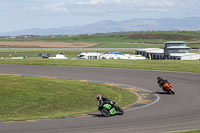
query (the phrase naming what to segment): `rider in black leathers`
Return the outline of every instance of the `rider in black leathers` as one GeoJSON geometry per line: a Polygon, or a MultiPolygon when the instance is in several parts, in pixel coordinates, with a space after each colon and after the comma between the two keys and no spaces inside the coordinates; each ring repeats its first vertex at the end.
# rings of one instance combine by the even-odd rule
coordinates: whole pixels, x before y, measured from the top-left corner
{"type": "Polygon", "coordinates": [[[165,91],[165,87],[164,89],[163,85],[168,82],[168,80],[164,79],[160,78],[162,77],[157,77],[158,83],[161,88],[165,91]]]}
{"type": "Polygon", "coordinates": [[[112,105],[112,109],[114,107],[117,111],[116,105],[115,107],[115,102],[110,101],[109,99],[99,94],[98,93],[97,97],[96,97],[99,102],[99,104],[103,104],[102,103],[104,104],[108,104],[112,105]]]}
{"type": "Polygon", "coordinates": [[[102,97],[99,93],[97,96],[98,97],[96,97],[99,102],[107,103],[111,104],[111,101],[107,98],[103,96],[102,97]]]}

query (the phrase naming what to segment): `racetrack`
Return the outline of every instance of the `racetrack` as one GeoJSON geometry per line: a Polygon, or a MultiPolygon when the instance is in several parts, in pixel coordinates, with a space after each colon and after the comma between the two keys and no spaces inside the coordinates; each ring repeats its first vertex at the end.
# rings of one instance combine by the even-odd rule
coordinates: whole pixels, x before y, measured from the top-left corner
{"type": "Polygon", "coordinates": [[[123,69],[95,68],[72,67],[54,66],[39,66],[17,65],[0,65],[0,74],[21,74],[28,75],[57,77],[61,78],[83,80],[89,80],[104,81],[123,84],[130,85],[149,90],[158,94],[160,98],[160,100],[152,105],[142,108],[130,111],[126,111],[123,116],[116,116],[107,118],[96,115],[86,116],[88,117],[74,118],[46,119],[33,122],[0,123],[0,132],[3,133],[58,133],[103,133],[128,133],[132,132],[139,133],[151,133],[182,130],[200,129],[200,74],[190,73],[167,72],[139,70],[123,69]],[[171,81],[177,95],[170,95],[159,93],[163,91],[157,85],[157,79],[158,75],[171,81]]]}

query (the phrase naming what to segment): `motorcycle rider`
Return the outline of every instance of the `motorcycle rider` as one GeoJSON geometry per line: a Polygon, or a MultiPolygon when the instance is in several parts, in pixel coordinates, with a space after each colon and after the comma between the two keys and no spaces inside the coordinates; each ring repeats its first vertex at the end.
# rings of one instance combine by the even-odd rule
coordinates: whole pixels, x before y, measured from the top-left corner
{"type": "Polygon", "coordinates": [[[158,83],[161,88],[165,91],[166,91],[165,89],[167,86],[168,88],[170,83],[167,81],[169,80],[163,79],[161,77],[157,77],[158,83]]]}
{"type": "Polygon", "coordinates": [[[112,104],[112,103],[109,99],[105,97],[100,94],[99,93],[96,97],[100,104],[101,102],[106,103],[112,104]]]}
{"type": "Polygon", "coordinates": [[[109,100],[109,99],[105,97],[100,94],[99,93],[96,97],[100,105],[101,104],[111,104],[113,109],[113,107],[116,109],[114,104],[116,103],[109,100]]]}

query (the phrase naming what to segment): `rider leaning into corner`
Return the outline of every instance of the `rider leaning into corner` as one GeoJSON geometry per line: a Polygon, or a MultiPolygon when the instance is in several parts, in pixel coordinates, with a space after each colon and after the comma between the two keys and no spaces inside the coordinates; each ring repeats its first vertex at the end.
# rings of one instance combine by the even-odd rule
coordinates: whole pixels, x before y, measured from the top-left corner
{"type": "Polygon", "coordinates": [[[109,100],[109,99],[105,97],[100,94],[99,93],[96,97],[100,105],[101,102],[106,103],[113,104],[113,102],[109,100]]]}
{"type": "Polygon", "coordinates": [[[112,105],[112,109],[113,107],[117,110],[119,109],[115,107],[117,106],[113,105],[116,103],[109,100],[109,99],[105,97],[100,94],[99,93],[96,97],[100,105],[102,103],[107,104],[107,103],[112,105]]]}
{"type": "Polygon", "coordinates": [[[165,85],[168,85],[169,84],[168,80],[164,79],[160,78],[162,77],[157,77],[158,83],[161,88],[165,91],[165,85]]]}

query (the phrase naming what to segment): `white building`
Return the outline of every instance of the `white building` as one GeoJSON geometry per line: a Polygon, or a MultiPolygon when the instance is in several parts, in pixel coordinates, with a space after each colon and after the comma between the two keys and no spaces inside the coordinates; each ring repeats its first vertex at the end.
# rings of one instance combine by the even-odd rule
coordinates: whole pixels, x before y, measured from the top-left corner
{"type": "Polygon", "coordinates": [[[185,42],[181,41],[168,41],[170,42],[165,42],[164,54],[164,58],[167,59],[171,59],[170,54],[173,53],[189,53],[190,51],[190,47],[187,47],[185,42]]]}
{"type": "Polygon", "coordinates": [[[138,57],[138,55],[122,54],[121,54],[118,52],[114,53],[116,52],[110,52],[109,54],[105,54],[97,52],[85,52],[81,53],[80,54],[78,57],[81,59],[127,59],[140,60],[148,59],[139,55],[138,57]]]}
{"type": "Polygon", "coordinates": [[[64,54],[56,54],[56,57],[49,57],[49,59],[68,59],[67,56],[66,58],[64,54]]]}
{"type": "Polygon", "coordinates": [[[185,42],[179,41],[170,41],[165,43],[165,47],[164,49],[156,48],[150,48],[140,49],[136,50],[136,55],[141,55],[146,56],[144,57],[151,59],[149,58],[156,60],[168,59],[183,60],[199,60],[200,58],[200,54],[194,53],[189,53],[190,49],[190,47],[187,47],[185,42]]]}
{"type": "Polygon", "coordinates": [[[79,54],[81,55],[77,56],[81,59],[100,59],[100,58],[102,55],[102,53],[96,52],[83,52],[79,54]]]}
{"type": "Polygon", "coordinates": [[[159,59],[160,60],[164,58],[164,53],[163,55],[164,51],[165,50],[158,48],[146,48],[144,49],[140,49],[136,50],[136,54],[135,52],[136,55],[141,55],[147,58],[155,59],[159,59]]]}
{"type": "Polygon", "coordinates": [[[196,53],[171,53],[170,55],[171,59],[180,60],[199,60],[200,58],[200,54],[196,53]]]}

